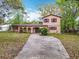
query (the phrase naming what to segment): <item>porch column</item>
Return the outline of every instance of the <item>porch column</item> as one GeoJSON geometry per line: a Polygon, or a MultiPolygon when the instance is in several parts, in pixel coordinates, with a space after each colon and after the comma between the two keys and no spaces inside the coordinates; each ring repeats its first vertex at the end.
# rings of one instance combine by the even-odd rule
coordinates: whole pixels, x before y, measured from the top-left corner
{"type": "Polygon", "coordinates": [[[35,28],[33,29],[34,31],[35,34],[35,28]]]}
{"type": "Polygon", "coordinates": [[[18,27],[18,32],[20,32],[20,27],[18,27]]]}
{"type": "Polygon", "coordinates": [[[28,27],[26,27],[26,32],[28,32],[28,27]]]}
{"type": "Polygon", "coordinates": [[[31,27],[31,33],[33,33],[33,27],[31,27]]]}

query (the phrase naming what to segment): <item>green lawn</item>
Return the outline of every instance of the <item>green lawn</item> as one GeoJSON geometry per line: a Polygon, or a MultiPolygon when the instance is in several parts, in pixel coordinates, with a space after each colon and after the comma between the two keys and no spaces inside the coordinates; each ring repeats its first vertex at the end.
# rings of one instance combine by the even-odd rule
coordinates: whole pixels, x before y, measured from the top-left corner
{"type": "Polygon", "coordinates": [[[53,36],[60,39],[66,49],[69,54],[71,58],[72,59],[79,59],[79,35],[77,34],[49,34],[49,36],[53,36]]]}
{"type": "Polygon", "coordinates": [[[0,32],[0,59],[14,59],[14,58],[22,48],[24,44],[27,40],[29,36],[29,34],[27,33],[19,33],[5,32],[0,32]]]}

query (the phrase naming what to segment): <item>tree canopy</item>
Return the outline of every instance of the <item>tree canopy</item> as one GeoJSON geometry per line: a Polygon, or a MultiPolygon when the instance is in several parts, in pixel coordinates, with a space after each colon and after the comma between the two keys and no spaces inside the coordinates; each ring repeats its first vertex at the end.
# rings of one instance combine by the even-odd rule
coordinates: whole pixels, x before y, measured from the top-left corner
{"type": "Polygon", "coordinates": [[[15,9],[23,9],[22,2],[22,0],[15,0],[17,1],[13,0],[7,0],[4,2],[9,3],[7,4],[11,6],[15,9]]]}
{"type": "Polygon", "coordinates": [[[42,12],[41,13],[42,16],[46,16],[50,14],[60,15],[61,12],[58,6],[53,4],[47,4],[42,6],[38,9],[42,12]]]}
{"type": "Polygon", "coordinates": [[[0,0],[0,18],[3,18],[5,20],[7,18],[13,17],[11,16],[14,15],[20,11],[21,9],[23,12],[24,8],[23,10],[22,0],[15,0],[17,1],[13,0],[0,0]]]}
{"type": "Polygon", "coordinates": [[[66,1],[61,5],[60,6],[63,11],[62,12],[62,19],[61,23],[62,31],[67,32],[74,32],[74,31],[76,28],[76,22],[77,24],[76,19],[79,15],[79,9],[78,2],[74,0],[69,0],[67,1],[66,1]]]}

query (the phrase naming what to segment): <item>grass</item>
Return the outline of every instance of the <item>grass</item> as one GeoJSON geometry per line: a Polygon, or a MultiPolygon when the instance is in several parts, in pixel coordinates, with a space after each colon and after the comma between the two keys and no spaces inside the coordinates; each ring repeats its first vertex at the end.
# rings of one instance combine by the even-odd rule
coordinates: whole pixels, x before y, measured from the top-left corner
{"type": "Polygon", "coordinates": [[[60,39],[66,49],[69,54],[71,59],[79,59],[79,35],[77,34],[49,34],[49,36],[53,36],[60,39]]]}
{"type": "MultiPolygon", "coordinates": [[[[0,32],[0,59],[14,59],[14,58],[19,52],[20,51],[27,40],[29,36],[29,34],[27,33],[19,33],[5,32],[0,32]]],[[[77,34],[49,34],[49,36],[53,36],[60,39],[66,49],[69,54],[71,58],[72,59],[79,59],[79,35],[77,34]]]]}
{"type": "Polygon", "coordinates": [[[19,52],[20,51],[27,40],[29,36],[29,34],[27,33],[19,33],[5,32],[0,32],[0,59],[14,59],[14,58],[19,52]]]}

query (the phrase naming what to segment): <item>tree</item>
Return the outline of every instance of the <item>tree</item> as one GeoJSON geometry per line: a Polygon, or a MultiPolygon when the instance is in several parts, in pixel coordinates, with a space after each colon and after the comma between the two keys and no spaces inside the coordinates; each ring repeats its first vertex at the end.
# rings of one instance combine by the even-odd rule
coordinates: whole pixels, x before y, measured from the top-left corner
{"type": "Polygon", "coordinates": [[[79,30],[79,20],[78,20],[76,25],[78,30],[79,30]]]}
{"type": "Polygon", "coordinates": [[[50,4],[46,5],[48,4],[44,5],[38,9],[41,11],[41,15],[44,16],[46,16],[50,14],[55,14],[59,15],[60,14],[60,10],[57,5],[50,4]]]}
{"type": "Polygon", "coordinates": [[[38,20],[35,20],[31,21],[31,24],[39,24],[40,21],[38,20]]]}
{"type": "Polygon", "coordinates": [[[14,18],[8,21],[7,23],[12,24],[23,24],[23,20],[19,17],[21,17],[18,13],[14,18]]]}
{"type": "Polygon", "coordinates": [[[72,31],[72,33],[75,29],[76,25],[76,20],[75,20],[78,16],[79,7],[78,6],[76,3],[78,2],[76,1],[70,1],[72,0],[64,2],[64,4],[62,6],[63,11],[62,14],[62,19],[61,24],[63,33],[64,32],[68,32],[72,31]]]}
{"type": "Polygon", "coordinates": [[[27,20],[22,22],[24,23],[22,24],[38,24],[42,21],[37,20],[33,20],[31,21],[27,20]]]}
{"type": "Polygon", "coordinates": [[[63,3],[67,0],[56,0],[56,3],[60,5],[65,4],[63,3]]]}
{"type": "Polygon", "coordinates": [[[22,1],[21,3],[22,0],[15,0],[17,1],[13,0],[0,0],[0,17],[5,18],[3,19],[7,18],[12,17],[12,13],[13,15],[16,14],[21,10],[23,13],[24,10],[22,5],[22,1]]]}
{"type": "Polygon", "coordinates": [[[5,0],[5,1],[7,4],[15,9],[23,9],[22,2],[22,0],[15,0],[17,1],[13,0],[5,0]]]}

